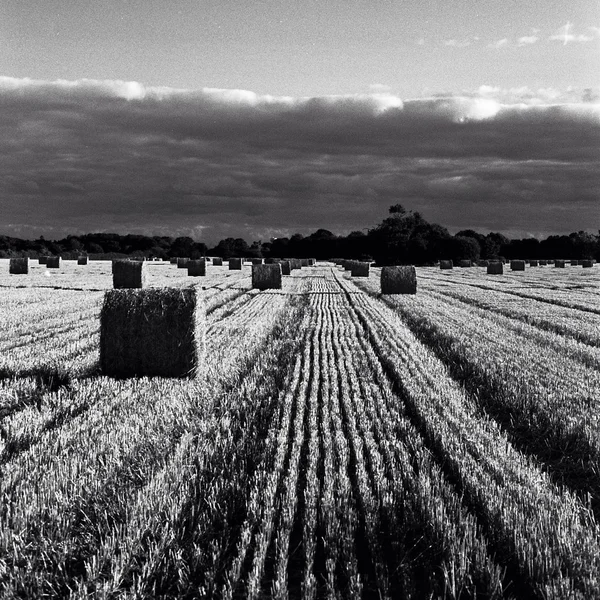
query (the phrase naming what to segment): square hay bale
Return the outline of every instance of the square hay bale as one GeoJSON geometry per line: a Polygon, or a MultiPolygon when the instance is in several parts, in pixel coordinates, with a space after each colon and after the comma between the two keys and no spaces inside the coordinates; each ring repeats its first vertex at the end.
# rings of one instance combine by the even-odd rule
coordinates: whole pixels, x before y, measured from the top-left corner
{"type": "Polygon", "coordinates": [[[487,274],[503,274],[504,268],[504,266],[502,262],[498,261],[496,262],[490,262],[487,267],[487,274]]]}
{"type": "Polygon", "coordinates": [[[187,264],[188,276],[206,276],[206,261],[203,257],[202,259],[189,260],[187,264]]]}
{"type": "Polygon", "coordinates": [[[460,260],[459,265],[462,268],[467,268],[472,266],[472,262],[471,260],[463,259],[464,260],[460,260]]]}
{"type": "Polygon", "coordinates": [[[291,260],[290,258],[291,268],[293,270],[300,269],[302,268],[302,264],[300,259],[292,258],[291,260]]]}
{"type": "Polygon", "coordinates": [[[88,256],[80,256],[79,258],[78,256],[77,263],[79,265],[87,265],[88,263],[88,256]]]}
{"type": "Polygon", "coordinates": [[[594,264],[593,260],[589,259],[583,259],[585,260],[581,260],[581,266],[584,268],[592,268],[594,264]]]}
{"type": "Polygon", "coordinates": [[[281,266],[282,275],[291,275],[291,261],[287,260],[286,260],[279,262],[280,268],[281,266]]]}
{"type": "Polygon", "coordinates": [[[48,256],[41,256],[43,257],[39,257],[38,261],[40,265],[46,265],[48,260],[48,256]]]}
{"type": "Polygon", "coordinates": [[[259,265],[263,264],[263,259],[261,258],[252,258],[251,260],[251,264],[254,265],[259,265]]]}
{"type": "Polygon", "coordinates": [[[212,262],[213,266],[223,266],[223,259],[220,257],[214,257],[212,262]]]}
{"type": "Polygon", "coordinates": [[[539,261],[534,259],[529,261],[529,266],[532,267],[537,267],[539,265],[539,261]]]}
{"type": "Polygon", "coordinates": [[[187,265],[189,261],[189,258],[180,257],[178,258],[177,259],[177,268],[187,268],[187,265]]]}
{"type": "Polygon", "coordinates": [[[147,274],[145,261],[132,261],[123,259],[113,261],[112,265],[113,289],[138,288],[144,288],[147,284],[147,274]]]}
{"type": "Polygon", "coordinates": [[[370,263],[366,262],[358,261],[353,261],[351,269],[351,277],[369,277],[370,267],[370,263]]]}
{"type": "Polygon", "coordinates": [[[565,260],[557,259],[554,262],[555,269],[556,268],[565,268],[565,260]]]}
{"type": "Polygon", "coordinates": [[[178,260],[178,258],[176,257],[171,257],[169,260],[170,264],[177,264],[178,260]]]}
{"type": "Polygon", "coordinates": [[[262,264],[254,264],[252,267],[252,287],[260,290],[273,289],[281,289],[282,285],[282,270],[279,264],[266,265],[262,264]]]}
{"type": "Polygon", "coordinates": [[[525,261],[523,260],[511,260],[510,263],[510,267],[512,271],[525,271],[525,261]]]}
{"type": "Polygon", "coordinates": [[[229,261],[229,270],[242,270],[243,264],[243,259],[241,258],[230,258],[229,261]]]}
{"type": "Polygon", "coordinates": [[[453,269],[453,261],[451,260],[440,260],[440,269],[442,270],[446,270],[453,269]]]}
{"type": "Polygon", "coordinates": [[[386,266],[382,268],[380,281],[382,294],[416,294],[417,290],[417,284],[416,271],[414,266],[386,266]]]}
{"type": "Polygon", "coordinates": [[[546,259],[540,259],[538,262],[539,266],[547,266],[548,262],[546,259]]]}
{"type": "Polygon", "coordinates": [[[50,256],[46,258],[48,259],[46,264],[47,268],[60,268],[62,264],[62,260],[60,256],[50,256]]]}
{"type": "Polygon", "coordinates": [[[9,274],[28,274],[29,266],[29,258],[25,257],[26,258],[11,258],[9,262],[9,274]]]}
{"type": "Polygon", "coordinates": [[[206,318],[204,304],[199,293],[193,288],[159,288],[142,290],[110,290],[105,293],[100,322],[100,361],[102,372],[106,375],[119,378],[149,376],[174,377],[188,377],[197,375],[204,359],[206,318]]]}

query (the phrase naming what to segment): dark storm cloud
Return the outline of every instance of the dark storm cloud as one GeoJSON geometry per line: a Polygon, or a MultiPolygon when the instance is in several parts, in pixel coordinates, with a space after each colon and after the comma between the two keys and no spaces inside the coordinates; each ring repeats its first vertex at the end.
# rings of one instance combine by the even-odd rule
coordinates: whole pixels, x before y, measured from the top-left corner
{"type": "Polygon", "coordinates": [[[262,238],[325,227],[340,232],[375,225],[384,215],[389,204],[399,202],[448,227],[540,232],[597,229],[599,192],[600,110],[598,104],[546,104],[528,96],[524,102],[501,103],[489,97],[445,97],[403,102],[390,94],[313,98],[272,98],[238,90],[191,91],[144,87],[137,83],[84,81],[51,83],[0,78],[0,194],[2,234],[51,235],[102,230],[194,235],[213,242],[226,235],[262,238]]]}

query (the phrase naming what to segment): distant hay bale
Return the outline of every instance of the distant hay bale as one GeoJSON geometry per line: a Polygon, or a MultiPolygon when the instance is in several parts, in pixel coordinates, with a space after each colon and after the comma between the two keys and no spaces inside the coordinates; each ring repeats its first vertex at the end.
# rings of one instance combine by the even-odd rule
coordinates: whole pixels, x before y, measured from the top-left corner
{"type": "Polygon", "coordinates": [[[189,260],[187,264],[188,276],[206,276],[206,261],[203,257],[202,259],[189,260]]]}
{"type": "Polygon", "coordinates": [[[178,258],[176,257],[171,257],[169,260],[170,264],[177,264],[178,260],[178,258]]]}
{"type": "Polygon", "coordinates": [[[290,258],[291,269],[294,270],[301,269],[302,267],[302,263],[300,259],[292,258],[291,260],[290,258]]]}
{"type": "Polygon", "coordinates": [[[345,271],[350,271],[352,270],[352,266],[354,262],[353,260],[345,260],[342,265],[345,271]]]}
{"type": "Polygon", "coordinates": [[[459,265],[461,268],[465,268],[472,267],[472,262],[471,260],[463,259],[464,260],[460,260],[459,265]]]}
{"type": "Polygon", "coordinates": [[[523,260],[511,260],[510,263],[510,267],[512,271],[525,271],[525,261],[523,260]]]}
{"type": "Polygon", "coordinates": [[[316,264],[316,259],[314,258],[309,258],[308,260],[309,266],[315,266],[316,264]]]}
{"type": "Polygon", "coordinates": [[[477,261],[477,266],[482,267],[486,267],[489,265],[489,261],[487,260],[481,260],[477,261]]]}
{"type": "Polygon", "coordinates": [[[382,268],[380,281],[382,294],[416,294],[417,290],[417,284],[416,271],[414,266],[386,266],[382,268]]]}
{"type": "Polygon", "coordinates": [[[579,261],[577,260],[571,260],[570,262],[571,266],[579,266],[579,261]]]}
{"type": "Polygon", "coordinates": [[[142,261],[132,261],[124,259],[112,261],[113,289],[138,288],[142,288],[146,286],[147,282],[146,264],[142,261]]]}
{"type": "Polygon", "coordinates": [[[47,268],[60,268],[62,264],[62,260],[60,256],[50,256],[46,258],[48,259],[46,264],[47,268]]]}
{"type": "Polygon", "coordinates": [[[487,274],[503,274],[504,268],[504,266],[502,262],[498,261],[494,262],[489,262],[489,263],[487,267],[487,274]]]}
{"type": "Polygon", "coordinates": [[[189,258],[185,257],[181,257],[177,258],[177,268],[187,268],[187,263],[189,262],[189,258]]]}
{"type": "Polygon", "coordinates": [[[229,270],[242,270],[243,263],[243,259],[241,258],[230,258],[229,261],[229,270]]]}
{"type": "Polygon", "coordinates": [[[214,257],[212,262],[213,266],[223,266],[223,259],[220,257],[214,257]]]}
{"type": "Polygon", "coordinates": [[[291,261],[287,260],[286,260],[279,262],[280,268],[281,266],[282,275],[291,275],[291,261]]]}
{"type": "Polygon", "coordinates": [[[555,268],[565,268],[565,260],[558,259],[554,261],[554,264],[555,268]]]}
{"type": "Polygon", "coordinates": [[[252,266],[252,287],[259,290],[274,289],[281,289],[282,285],[282,270],[279,264],[256,264],[252,266]]]}
{"type": "Polygon", "coordinates": [[[451,260],[440,260],[440,269],[444,270],[453,269],[453,261],[451,260]]]}
{"type": "Polygon", "coordinates": [[[16,274],[14,275],[23,274],[28,274],[29,268],[29,258],[25,257],[26,258],[11,258],[9,262],[9,274],[16,274]]]}
{"type": "Polygon", "coordinates": [[[534,259],[529,261],[529,266],[532,267],[537,267],[539,265],[539,261],[534,259]]]}
{"type": "Polygon", "coordinates": [[[308,267],[309,265],[309,259],[307,258],[302,258],[301,261],[301,267],[308,267]]]}
{"type": "Polygon", "coordinates": [[[38,261],[40,265],[46,265],[48,260],[48,256],[42,256],[40,257],[39,257],[38,261]]]}
{"type": "Polygon", "coordinates": [[[263,263],[263,259],[261,258],[252,258],[251,260],[251,264],[254,265],[262,265],[263,263]]]}
{"type": "Polygon", "coordinates": [[[369,277],[370,267],[370,263],[366,262],[358,261],[353,261],[353,264],[351,266],[351,277],[369,277]]]}
{"type": "Polygon", "coordinates": [[[544,259],[540,259],[538,262],[539,266],[547,266],[548,262],[548,261],[544,259]]]}
{"type": "Polygon", "coordinates": [[[583,259],[585,260],[581,260],[581,266],[584,268],[592,268],[594,263],[593,260],[589,259],[583,259]]]}
{"type": "Polygon", "coordinates": [[[205,337],[205,309],[200,294],[194,289],[161,288],[141,290],[110,290],[106,292],[100,319],[100,362],[103,375],[120,378],[150,376],[173,377],[187,377],[197,375],[204,359],[205,337]]]}
{"type": "Polygon", "coordinates": [[[79,258],[78,256],[77,263],[79,265],[87,265],[88,263],[88,256],[80,256],[79,258]]]}

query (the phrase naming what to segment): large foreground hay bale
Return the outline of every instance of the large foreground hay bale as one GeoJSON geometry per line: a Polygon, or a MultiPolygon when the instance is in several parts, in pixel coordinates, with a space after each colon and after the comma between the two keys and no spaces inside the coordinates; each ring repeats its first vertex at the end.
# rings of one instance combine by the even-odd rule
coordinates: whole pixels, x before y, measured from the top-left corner
{"type": "Polygon", "coordinates": [[[138,288],[142,288],[146,286],[147,280],[146,264],[142,261],[132,261],[124,259],[112,261],[113,289],[138,288]]]}
{"type": "Polygon", "coordinates": [[[243,259],[241,258],[230,258],[229,261],[229,270],[242,270],[243,263],[243,259]]]}
{"type": "Polygon", "coordinates": [[[252,287],[260,290],[273,289],[281,289],[282,285],[282,270],[280,264],[271,264],[267,265],[261,264],[252,265],[252,287]]]}
{"type": "Polygon", "coordinates": [[[416,294],[417,288],[417,284],[416,271],[414,266],[386,266],[382,268],[380,281],[382,294],[416,294]]]}
{"type": "Polygon", "coordinates": [[[111,290],[106,292],[101,313],[100,336],[100,361],[102,372],[106,375],[114,377],[137,377],[146,376],[183,377],[196,375],[203,361],[205,339],[205,308],[200,296],[195,289],[162,288],[141,290],[111,290]]]}
{"type": "Polygon", "coordinates": [[[213,266],[222,266],[223,264],[223,259],[220,257],[214,257],[212,262],[213,266]]]}
{"type": "Polygon", "coordinates": [[[79,258],[78,256],[77,263],[79,265],[87,265],[88,263],[88,256],[80,256],[79,258]]]}
{"type": "Polygon", "coordinates": [[[187,268],[187,265],[189,261],[189,258],[185,257],[181,257],[177,258],[177,268],[187,268]]]}
{"type": "Polygon", "coordinates": [[[189,260],[187,264],[188,276],[206,276],[206,261],[203,257],[202,259],[189,260]]]}
{"type": "Polygon", "coordinates": [[[29,258],[25,257],[26,258],[11,258],[9,262],[9,274],[28,274],[29,266],[29,258]]]}
{"type": "Polygon", "coordinates": [[[47,268],[60,268],[62,264],[62,260],[60,256],[50,256],[46,258],[48,259],[46,264],[47,268]]]}
{"type": "Polygon", "coordinates": [[[351,268],[351,277],[369,277],[370,267],[370,263],[366,262],[358,261],[353,261],[351,268]]]}
{"type": "Polygon", "coordinates": [[[451,260],[440,260],[440,269],[444,270],[453,269],[453,261],[451,260]]]}
{"type": "Polygon", "coordinates": [[[525,261],[523,260],[511,260],[510,263],[510,267],[512,271],[525,271],[525,261]]]}
{"type": "Polygon", "coordinates": [[[585,259],[581,261],[581,266],[584,268],[589,268],[593,267],[594,262],[590,259],[585,259]]]}
{"type": "Polygon", "coordinates": [[[565,264],[566,264],[565,260],[558,259],[554,261],[554,264],[555,268],[565,268],[565,264]]]}
{"type": "Polygon", "coordinates": [[[487,267],[487,274],[503,274],[503,270],[504,266],[502,262],[498,261],[494,262],[490,262],[487,267]]]}
{"type": "Polygon", "coordinates": [[[281,266],[282,275],[291,275],[291,261],[287,260],[286,260],[279,262],[280,268],[281,266]]]}

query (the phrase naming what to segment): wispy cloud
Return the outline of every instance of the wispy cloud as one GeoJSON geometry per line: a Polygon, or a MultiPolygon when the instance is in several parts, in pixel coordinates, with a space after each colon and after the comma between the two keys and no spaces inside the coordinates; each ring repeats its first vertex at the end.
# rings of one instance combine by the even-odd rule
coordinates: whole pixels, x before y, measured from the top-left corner
{"type": "Polygon", "coordinates": [[[456,39],[450,39],[444,41],[444,45],[450,47],[452,47],[461,48],[470,46],[473,42],[469,39],[458,40],[456,39]]]}
{"type": "MultiPolygon", "coordinates": [[[[278,97],[225,89],[178,90],[119,81],[41,81],[0,78],[0,205],[2,209],[1,233],[54,236],[94,230],[192,235],[200,230],[206,242],[230,235],[255,239],[325,228],[341,232],[359,229],[382,214],[399,198],[434,221],[464,229],[463,215],[469,215],[471,226],[508,230],[515,227],[510,215],[517,215],[522,227],[537,229],[554,224],[555,230],[579,230],[597,221],[597,199],[600,193],[600,104],[572,100],[579,90],[561,96],[550,90],[511,89],[483,86],[474,94],[405,100],[377,85],[369,94],[319,97],[278,97]]],[[[586,94],[591,100],[598,90],[586,94]]]]}
{"type": "Polygon", "coordinates": [[[575,42],[584,43],[593,41],[594,36],[585,34],[576,34],[572,33],[572,29],[573,25],[568,21],[564,26],[560,27],[554,34],[549,37],[549,40],[554,41],[559,41],[563,42],[563,45],[567,45],[568,42],[575,42]]]}
{"type": "Polygon", "coordinates": [[[508,38],[503,38],[501,39],[496,41],[489,44],[488,45],[489,48],[499,49],[507,47],[509,45],[509,41],[508,38]]]}

